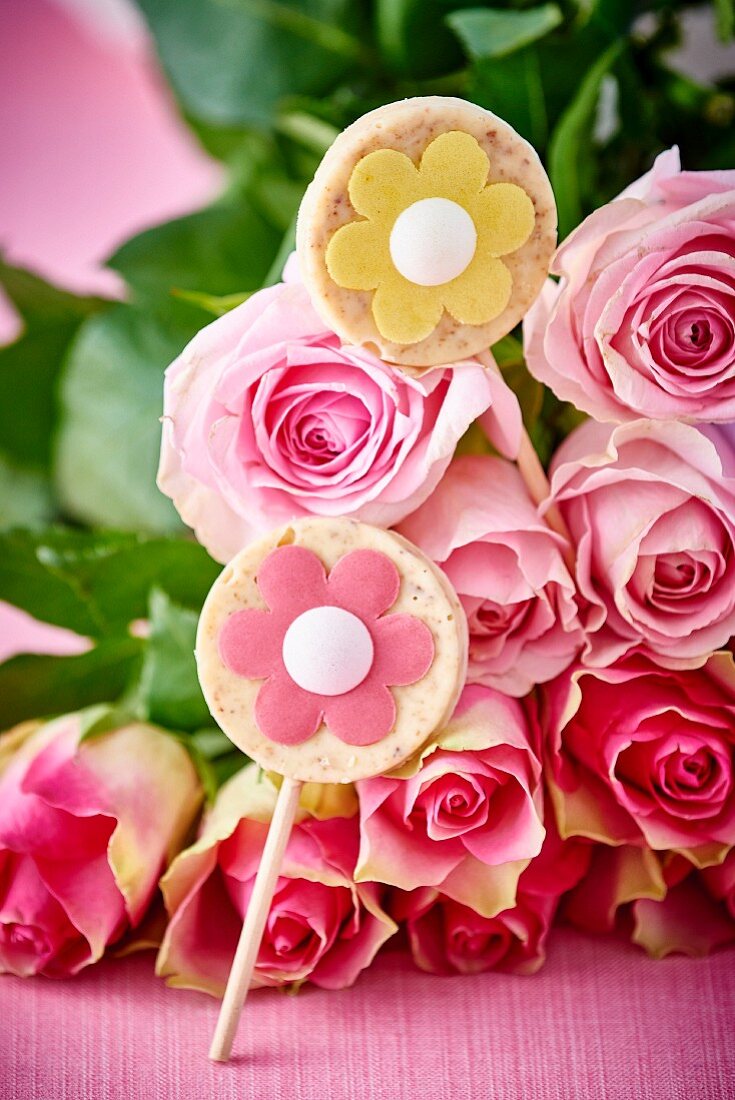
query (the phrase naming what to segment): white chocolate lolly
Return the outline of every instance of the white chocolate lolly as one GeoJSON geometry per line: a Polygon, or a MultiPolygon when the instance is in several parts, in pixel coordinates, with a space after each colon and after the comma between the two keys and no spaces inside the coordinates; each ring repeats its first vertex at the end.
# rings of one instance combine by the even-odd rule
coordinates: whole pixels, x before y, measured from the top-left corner
{"type": "MultiPolygon", "coordinates": [[[[301,781],[346,782],[390,771],[416,752],[451,715],[465,679],[467,655],[467,626],[462,606],[447,578],[429,559],[398,534],[351,520],[309,517],[297,520],[244,549],[226,567],[210,591],[200,616],[196,653],[200,682],[212,715],[231,740],[264,768],[301,781]],[[298,574],[294,575],[286,593],[283,585],[266,600],[258,583],[259,571],[279,547],[301,547],[315,554],[329,579],[338,562],[348,562],[352,551],[371,551],[379,561],[389,560],[388,573],[398,575],[397,596],[376,620],[337,606],[301,606],[298,574]],[[420,624],[423,642],[430,631],[431,654],[425,671],[411,683],[384,681],[395,705],[395,720],[389,730],[370,743],[371,708],[364,710],[366,743],[346,742],[329,728],[330,699],[346,703],[359,692],[381,654],[373,651],[373,635],[379,640],[382,620],[405,628],[408,617],[420,624]],[[324,719],[299,743],[282,743],[263,732],[258,714],[259,693],[268,682],[267,661],[288,677],[307,704],[311,693],[325,704],[324,719]],[[253,621],[269,626],[279,614],[279,597],[291,600],[292,610],[283,618],[275,644],[258,639],[261,648],[253,655],[253,639],[245,638],[244,669],[259,668],[263,675],[242,674],[239,651],[234,644],[231,657],[223,660],[222,635],[239,612],[269,612],[269,617],[253,621]]],[[[354,590],[360,600],[370,602],[369,581],[354,590]]]]}
{"type": "Polygon", "coordinates": [[[297,222],[297,248],[300,270],[317,312],[345,343],[366,346],[386,361],[417,370],[476,356],[509,332],[525,314],[543,286],[556,242],[556,207],[549,180],[534,148],[504,121],[483,108],[460,99],[434,96],[409,99],[389,104],[364,115],[339,135],[324,157],[302,201],[297,222]],[[338,240],[341,229],[351,226],[349,239],[338,240]]]}

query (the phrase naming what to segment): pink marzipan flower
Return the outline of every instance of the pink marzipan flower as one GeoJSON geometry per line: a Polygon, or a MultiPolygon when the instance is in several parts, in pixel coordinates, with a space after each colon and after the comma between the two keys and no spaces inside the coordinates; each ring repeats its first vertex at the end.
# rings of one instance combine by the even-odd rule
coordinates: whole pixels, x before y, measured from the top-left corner
{"type": "Polygon", "coordinates": [[[426,675],[434,656],[434,639],[427,624],[408,614],[384,614],[397,599],[400,585],[399,572],[387,556],[372,550],[355,550],[341,557],[327,577],[321,560],[305,547],[290,545],[275,549],[259,567],[257,585],[270,610],[243,610],[230,615],[219,637],[220,654],[227,667],[243,677],[266,680],[256,697],[255,714],[260,731],[272,740],[284,744],[299,744],[313,735],[323,719],[333,734],[348,744],[363,745],[377,742],[394,728],[396,705],[388,686],[412,684],[426,675]],[[286,668],[284,642],[291,627],[312,610],[340,608],[356,618],[367,629],[372,645],[372,657],[364,678],[351,690],[329,695],[308,690],[293,679],[286,668]]]}
{"type": "MultiPolygon", "coordinates": [[[[393,935],[397,927],[381,906],[382,888],[377,884],[355,884],[352,877],[358,845],[358,828],[353,788],[309,784],[303,789],[296,824],[292,828],[256,962],[253,986],[272,986],[309,981],[324,988],[337,989],[353,984],[360,972],[368,966],[383,943],[393,935]]],[[[222,995],[254,883],[278,791],[254,764],[239,771],[220,791],[203,824],[199,839],[176,858],[161,884],[170,920],[158,957],[157,973],[172,985],[222,995]]]]}
{"type": "Polygon", "coordinates": [[[385,882],[407,891],[428,885],[488,917],[513,905],[518,879],[530,859],[539,852],[544,836],[540,765],[531,745],[525,716],[517,701],[480,686],[466,687],[451,721],[416,758],[392,774],[358,782],[361,840],[356,879],[385,882]]]}
{"type": "Polygon", "coordinates": [[[735,420],[735,171],[681,172],[676,147],[658,156],[653,169],[611,202],[591,214],[559,248],[551,269],[562,281],[549,281],[524,320],[525,351],[530,372],[561,397],[599,420],[625,421],[639,417],[725,422],[735,420]]]}
{"type": "Polygon", "coordinates": [[[735,463],[732,437],[724,427],[699,428],[682,423],[641,420],[616,426],[585,423],[568,437],[552,460],[551,495],[563,515],[577,549],[577,581],[586,636],[585,663],[604,667],[624,655],[639,652],[668,667],[685,667],[700,664],[735,633],[735,463]]]}
{"type": "Polygon", "coordinates": [[[735,666],[731,653],[714,653],[700,669],[666,670],[639,658],[631,658],[605,669],[576,669],[544,687],[543,721],[547,740],[548,777],[562,837],[583,836],[612,845],[629,844],[661,850],[684,850],[700,866],[718,862],[735,842],[735,666]]]}
{"type": "Polygon", "coordinates": [[[563,540],[548,528],[530,499],[517,467],[502,459],[485,456],[465,456],[455,459],[430,499],[402,523],[399,530],[439,563],[455,587],[467,615],[470,634],[468,679],[516,696],[525,695],[535,684],[550,680],[570,664],[582,646],[583,635],[577,612],[575,584],[562,558],[563,540]]]}
{"type": "Polygon", "coordinates": [[[70,715],[40,726],[30,722],[0,737],[0,972],[65,978],[100,958],[108,944],[118,941],[128,928],[139,926],[155,893],[159,877],[198,812],[203,792],[190,758],[179,742],[159,729],[138,722],[82,741],[83,725],[80,715],[70,715]]]}
{"type": "Polygon", "coordinates": [[[199,333],[166,372],[162,444],[158,483],[215,559],[227,561],[256,535],[303,515],[348,516],[386,527],[398,522],[427,498],[441,478],[463,433],[480,416],[499,449],[513,457],[520,438],[521,422],[518,401],[497,371],[470,360],[426,371],[414,378],[378,358],[365,348],[343,346],[318,317],[302,284],[295,280],[264,289],[199,333]]]}

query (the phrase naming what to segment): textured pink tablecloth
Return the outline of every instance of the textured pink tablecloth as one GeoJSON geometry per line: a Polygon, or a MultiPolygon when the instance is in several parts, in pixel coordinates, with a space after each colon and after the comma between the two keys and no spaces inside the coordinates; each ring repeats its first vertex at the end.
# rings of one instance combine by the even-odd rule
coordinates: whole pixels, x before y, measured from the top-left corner
{"type": "Polygon", "coordinates": [[[424,1100],[480,1098],[491,1100],[712,1100],[735,1096],[735,950],[701,960],[648,961],[638,950],[615,941],[592,939],[561,929],[554,934],[547,968],[532,978],[487,974],[469,978],[439,978],[417,972],[404,952],[386,951],[351,990],[335,993],[306,988],[296,997],[261,990],[250,999],[236,1045],[236,1060],[227,1066],[208,1063],[206,1052],[217,1004],[204,995],[168,989],[152,973],[152,954],[106,962],[68,982],[0,978],[0,1097],[4,1100],[287,1100],[424,1100]]]}

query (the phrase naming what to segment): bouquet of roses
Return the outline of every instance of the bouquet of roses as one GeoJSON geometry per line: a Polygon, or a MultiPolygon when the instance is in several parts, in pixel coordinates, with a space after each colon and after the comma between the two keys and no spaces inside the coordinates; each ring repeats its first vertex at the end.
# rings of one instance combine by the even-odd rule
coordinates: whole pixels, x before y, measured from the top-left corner
{"type": "MultiPolygon", "coordinates": [[[[411,372],[339,337],[317,312],[294,258],[276,264],[281,278],[240,301],[198,295],[219,317],[197,334],[166,372],[159,484],[198,541],[153,534],[13,533],[6,538],[1,594],[47,627],[6,606],[3,614],[39,636],[3,666],[1,687],[8,699],[0,755],[0,971],[64,977],[113,950],[158,947],[157,972],[175,986],[222,993],[276,799],[275,783],[215,730],[196,683],[192,650],[197,614],[219,567],[259,534],[299,516],[347,516],[398,531],[442,568],[462,602],[469,629],[468,679],[453,715],[418,755],[393,773],[348,785],[306,784],[255,969],[259,985],[348,986],[402,927],[417,966],[436,973],[533,972],[543,963],[549,931],[557,918],[593,932],[621,929],[651,954],[701,953],[735,940],[735,439],[735,171],[684,171],[674,147],[615,199],[593,211],[562,243],[518,336],[506,336],[487,354],[411,372]]],[[[81,335],[115,355],[113,324],[81,335]]],[[[97,302],[79,306],[96,321],[97,302]]],[[[22,301],[25,273],[14,273],[22,301]]]]}

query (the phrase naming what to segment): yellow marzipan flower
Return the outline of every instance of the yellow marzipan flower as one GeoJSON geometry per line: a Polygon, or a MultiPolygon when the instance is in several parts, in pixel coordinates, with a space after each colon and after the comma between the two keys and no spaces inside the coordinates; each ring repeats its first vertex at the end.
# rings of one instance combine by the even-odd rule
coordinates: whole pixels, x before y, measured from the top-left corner
{"type": "Polygon", "coordinates": [[[342,226],[330,240],[325,256],[330,277],[341,288],[373,292],[372,311],[376,326],[384,338],[398,344],[414,344],[432,334],[445,310],[461,325],[483,325],[500,315],[509,303],[512,287],[512,275],[500,258],[523,246],[533,231],[535,216],[532,200],[520,186],[512,183],[487,184],[489,159],[474,137],[459,130],[438,135],[426,148],[418,168],[408,156],[394,149],[381,149],[368,154],[357,163],[349,180],[349,196],[354,209],[365,219],[342,226]]]}

